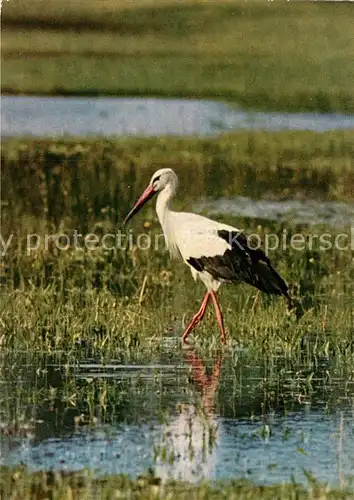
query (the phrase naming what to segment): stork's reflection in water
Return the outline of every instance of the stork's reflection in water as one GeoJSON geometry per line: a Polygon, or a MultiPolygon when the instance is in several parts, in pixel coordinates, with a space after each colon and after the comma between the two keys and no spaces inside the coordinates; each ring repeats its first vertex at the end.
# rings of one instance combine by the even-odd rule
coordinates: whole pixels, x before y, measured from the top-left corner
{"type": "Polygon", "coordinates": [[[188,404],[182,403],[178,406],[178,415],[171,418],[165,425],[162,441],[156,448],[156,461],[155,474],[163,479],[170,478],[192,482],[213,476],[215,466],[219,435],[218,422],[218,416],[215,410],[215,402],[218,389],[222,366],[222,354],[218,353],[213,361],[212,369],[208,372],[205,364],[196,353],[194,349],[184,349],[184,359],[190,368],[191,380],[191,391],[188,404]]]}

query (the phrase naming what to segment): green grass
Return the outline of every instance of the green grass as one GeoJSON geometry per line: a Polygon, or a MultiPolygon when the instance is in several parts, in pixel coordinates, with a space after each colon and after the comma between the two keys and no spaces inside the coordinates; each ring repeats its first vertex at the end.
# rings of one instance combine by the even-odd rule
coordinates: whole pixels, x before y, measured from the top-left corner
{"type": "MultiPolygon", "coordinates": [[[[2,344],[12,349],[23,350],[29,347],[44,352],[59,350],[108,358],[131,347],[146,348],[152,338],[159,338],[185,315],[187,320],[197,308],[203,293],[203,285],[194,283],[183,263],[170,260],[162,245],[156,250],[139,251],[136,245],[138,233],[144,232],[154,239],[161,231],[151,203],[124,234],[130,234],[132,244],[124,249],[80,249],[73,246],[74,230],[82,234],[96,233],[98,241],[107,231],[115,234],[122,229],[121,220],[148,181],[152,172],[163,165],[174,167],[182,179],[177,208],[191,209],[192,200],[202,195],[231,197],[242,194],[254,197],[291,198],[295,197],[347,201],[353,200],[353,135],[350,131],[323,134],[306,133],[236,134],[217,139],[75,140],[9,140],[2,145],[3,191],[2,235],[5,240],[13,234],[10,250],[2,260],[2,281],[5,293],[1,302],[2,344]],[[62,252],[52,241],[45,244],[45,234],[66,233],[71,239],[70,249],[62,252]],[[28,252],[25,245],[28,233],[37,233],[41,239],[38,249],[28,252]]],[[[300,299],[302,317],[298,321],[287,315],[285,303],[280,299],[270,300],[249,286],[223,287],[221,294],[230,341],[240,343],[259,353],[267,346],[268,351],[297,352],[306,344],[315,352],[337,352],[347,355],[351,352],[353,328],[353,257],[350,249],[322,251],[316,239],[313,247],[300,251],[290,249],[271,252],[272,261],[300,299]]],[[[225,217],[221,218],[263,238],[272,231],[281,236],[285,229],[290,235],[300,232],[308,238],[312,233],[330,232],[332,240],[340,229],[268,221],[225,217]]],[[[213,320],[198,327],[196,334],[200,345],[214,345],[219,342],[216,324],[213,320]]]]}
{"type": "Polygon", "coordinates": [[[295,3],[280,4],[253,2],[235,4],[229,1],[215,2],[103,2],[57,2],[53,0],[27,3],[22,0],[4,2],[2,20],[3,91],[14,93],[139,96],[176,96],[230,100],[246,107],[259,109],[336,111],[353,112],[354,106],[352,83],[354,76],[354,32],[350,5],[314,3],[310,5],[295,3]]]}
{"type": "MultiPolygon", "coordinates": [[[[12,139],[3,142],[2,152],[3,178],[3,202],[6,207],[2,227],[6,229],[7,221],[33,220],[34,227],[38,232],[40,222],[45,223],[47,229],[78,229],[86,231],[93,228],[98,221],[108,220],[118,225],[155,170],[164,166],[174,168],[182,184],[176,203],[185,208],[194,200],[203,196],[215,198],[241,195],[256,198],[264,197],[274,199],[284,198],[297,199],[308,197],[321,200],[353,200],[354,184],[353,164],[354,146],[354,134],[351,130],[324,133],[298,132],[264,133],[238,133],[210,139],[177,138],[125,139],[112,140],[102,139],[12,139]]],[[[152,210],[148,210],[144,213],[150,215],[152,210]]]]}
{"type": "Polygon", "coordinates": [[[229,484],[218,484],[214,485],[202,484],[197,486],[181,483],[169,483],[161,485],[157,478],[147,476],[133,481],[123,476],[111,476],[101,479],[94,479],[88,472],[74,473],[30,473],[25,469],[10,469],[2,468],[1,472],[0,489],[3,498],[27,500],[38,498],[48,498],[59,500],[71,500],[77,498],[84,499],[99,498],[103,500],[113,498],[128,498],[134,500],[151,500],[168,499],[185,500],[189,499],[198,500],[230,499],[235,500],[249,500],[253,499],[272,500],[282,500],[347,499],[352,498],[352,492],[331,489],[317,484],[309,491],[295,485],[287,485],[259,487],[245,481],[236,481],[229,484]]]}

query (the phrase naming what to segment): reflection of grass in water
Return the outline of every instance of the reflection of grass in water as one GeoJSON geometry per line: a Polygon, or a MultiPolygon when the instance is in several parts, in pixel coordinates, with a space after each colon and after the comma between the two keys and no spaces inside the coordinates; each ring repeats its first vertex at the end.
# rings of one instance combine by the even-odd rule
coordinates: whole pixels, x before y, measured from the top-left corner
{"type": "MultiPolygon", "coordinates": [[[[183,408],[176,408],[171,396],[170,379],[165,380],[163,371],[140,384],[137,376],[128,380],[123,378],[109,379],[79,379],[72,375],[76,370],[73,357],[71,369],[66,369],[62,359],[62,369],[41,363],[41,357],[29,354],[26,360],[34,366],[32,370],[26,369],[15,352],[8,357],[2,369],[4,386],[10,393],[4,395],[5,404],[2,415],[5,409],[10,423],[6,428],[1,421],[1,432],[9,430],[12,436],[23,436],[34,431],[39,439],[70,433],[82,426],[88,433],[88,428],[101,427],[108,439],[112,428],[112,438],[121,422],[135,424],[154,422],[156,415],[160,415],[159,423],[167,425],[183,408]]],[[[259,360],[246,356],[237,363],[231,358],[226,359],[219,393],[215,394],[217,408],[224,407],[221,411],[224,417],[266,421],[267,415],[275,413],[281,416],[288,413],[303,411],[303,401],[299,397],[301,378],[303,389],[310,384],[321,394],[328,394],[328,411],[335,411],[338,405],[343,403],[343,397],[348,399],[348,388],[343,384],[331,387],[331,377],[335,380],[346,380],[350,373],[352,362],[334,364],[329,358],[322,374],[318,366],[318,359],[296,354],[287,359],[274,358],[268,352],[268,358],[261,370],[259,360]],[[313,369],[317,370],[316,377],[309,378],[305,375],[313,369]],[[295,380],[293,393],[288,387],[288,381],[295,380]],[[242,394],[233,393],[233,387],[242,394]],[[232,409],[234,403],[238,408],[232,409]]],[[[191,440],[191,461],[198,450],[194,435],[195,419],[200,419],[205,428],[205,438],[209,436],[208,449],[204,450],[206,454],[210,453],[210,446],[215,446],[215,430],[200,405],[198,384],[185,381],[178,390],[181,402],[186,398],[186,387],[193,391],[195,413],[192,426],[185,438],[191,440]]],[[[44,487],[45,474],[29,477],[24,469],[15,473],[2,469],[0,488],[27,488],[34,480],[38,487],[44,487]]],[[[171,434],[166,434],[160,445],[155,447],[156,458],[172,466],[179,458],[171,434]]],[[[88,488],[117,487],[117,477],[94,480],[85,475],[81,486],[88,488]]],[[[267,437],[270,431],[261,425],[254,438],[267,437]]],[[[149,484],[159,484],[159,480],[153,476],[138,483],[142,488],[145,480],[149,484]]],[[[259,491],[248,485],[249,491],[242,488],[240,492],[250,494],[259,491]]],[[[141,354],[146,363],[151,359],[152,353],[141,354]]],[[[59,481],[72,481],[73,477],[63,477],[59,481]]],[[[271,491],[275,495],[276,488],[266,489],[262,492],[271,491]]],[[[137,359],[137,353],[132,350],[132,355],[137,359]]],[[[137,483],[131,482],[129,487],[134,487],[137,483]]],[[[349,398],[346,406],[352,405],[349,398]]],[[[318,491],[322,491],[321,486],[317,485],[318,491]]],[[[128,350],[121,357],[128,356],[128,350]]],[[[211,362],[208,370],[211,374],[211,362]]],[[[249,435],[245,434],[245,439],[249,439],[249,435]]],[[[287,490],[278,490],[285,494],[287,490]]]]}
{"type": "Polygon", "coordinates": [[[253,108],[294,110],[349,111],[354,109],[352,84],[353,60],[350,44],[346,42],[353,37],[353,28],[347,5],[299,5],[243,4],[237,5],[233,2],[135,2],[112,2],[101,4],[93,1],[79,2],[33,2],[29,5],[23,0],[13,0],[4,4],[2,34],[4,62],[2,87],[13,92],[132,95],[178,96],[234,100],[245,106],[253,108]]]}

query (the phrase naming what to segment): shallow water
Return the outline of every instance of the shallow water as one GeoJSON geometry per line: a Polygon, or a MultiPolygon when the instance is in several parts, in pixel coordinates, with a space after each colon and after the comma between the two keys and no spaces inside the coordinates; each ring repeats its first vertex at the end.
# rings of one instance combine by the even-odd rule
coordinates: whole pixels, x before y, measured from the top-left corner
{"type": "Polygon", "coordinates": [[[342,202],[311,200],[307,199],[303,200],[295,200],[291,199],[287,200],[254,200],[248,197],[238,196],[231,199],[227,198],[220,198],[216,200],[204,200],[194,205],[194,209],[199,212],[206,212],[211,215],[228,213],[230,215],[279,221],[295,224],[307,224],[311,225],[324,224],[333,227],[339,227],[352,226],[354,218],[354,205],[342,202]]]}
{"type": "Polygon", "coordinates": [[[210,101],[178,99],[130,98],[82,98],[3,96],[1,100],[2,115],[1,120],[1,133],[3,137],[23,135],[44,136],[86,135],[125,136],[137,135],[142,136],[175,135],[216,135],[222,132],[244,129],[255,130],[303,130],[324,131],[328,130],[354,128],[354,116],[338,114],[260,112],[244,111],[226,104],[210,101]]]}
{"type": "Polygon", "coordinates": [[[106,366],[88,361],[78,365],[60,365],[43,362],[35,366],[22,363],[14,369],[14,364],[5,369],[0,391],[4,404],[1,413],[1,463],[13,465],[23,463],[35,470],[50,469],[75,470],[88,467],[95,469],[97,474],[126,473],[134,477],[151,469],[162,478],[172,477],[194,482],[204,478],[213,479],[247,478],[261,484],[295,481],[307,484],[306,474],[312,474],[316,479],[334,485],[353,486],[354,456],[354,382],[351,369],[334,367],[328,358],[312,360],[305,359],[294,361],[281,358],[254,360],[239,352],[218,353],[207,359],[193,350],[170,349],[160,353],[159,358],[137,364],[115,361],[106,366]]]}

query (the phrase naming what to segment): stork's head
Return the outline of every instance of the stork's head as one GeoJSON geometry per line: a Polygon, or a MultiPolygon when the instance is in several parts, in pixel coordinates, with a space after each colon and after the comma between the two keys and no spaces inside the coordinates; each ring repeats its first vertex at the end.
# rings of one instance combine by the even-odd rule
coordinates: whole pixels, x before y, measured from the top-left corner
{"type": "Polygon", "coordinates": [[[175,173],[172,169],[168,168],[163,168],[156,171],[152,176],[149,184],[128,214],[124,220],[124,225],[138,212],[143,205],[157,193],[162,191],[166,188],[171,190],[171,196],[177,187],[178,183],[178,179],[175,173]]]}

